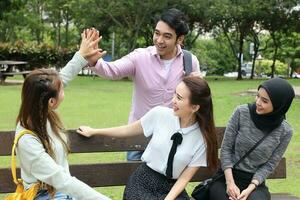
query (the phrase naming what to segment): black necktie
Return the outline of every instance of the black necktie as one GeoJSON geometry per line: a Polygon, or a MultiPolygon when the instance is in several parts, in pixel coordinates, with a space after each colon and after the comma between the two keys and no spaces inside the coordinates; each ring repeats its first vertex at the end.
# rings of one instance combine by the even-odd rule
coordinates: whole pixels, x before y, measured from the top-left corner
{"type": "Polygon", "coordinates": [[[168,158],[166,174],[167,177],[171,179],[173,177],[172,172],[173,174],[173,164],[174,156],[177,150],[177,146],[181,144],[182,142],[182,138],[183,140],[181,133],[177,132],[172,135],[171,140],[173,140],[173,142],[168,158]]]}

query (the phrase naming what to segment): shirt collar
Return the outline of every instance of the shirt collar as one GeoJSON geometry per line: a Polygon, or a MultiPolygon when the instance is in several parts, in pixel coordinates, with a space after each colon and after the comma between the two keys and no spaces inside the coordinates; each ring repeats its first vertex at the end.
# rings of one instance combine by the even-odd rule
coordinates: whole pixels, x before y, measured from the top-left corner
{"type": "Polygon", "coordinates": [[[193,131],[194,130],[199,128],[199,124],[197,122],[188,127],[184,128],[181,128],[180,126],[180,122],[179,117],[176,116],[176,128],[175,126],[176,131],[174,132],[179,132],[184,135],[189,133],[193,131]]]}

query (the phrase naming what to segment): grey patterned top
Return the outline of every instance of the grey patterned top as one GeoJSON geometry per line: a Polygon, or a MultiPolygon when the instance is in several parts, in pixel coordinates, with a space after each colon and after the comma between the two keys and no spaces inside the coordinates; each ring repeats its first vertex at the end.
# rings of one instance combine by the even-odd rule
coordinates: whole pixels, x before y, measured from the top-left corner
{"type": "MultiPolygon", "coordinates": [[[[258,129],[256,127],[250,117],[250,113],[247,105],[241,105],[236,108],[227,126],[221,148],[221,163],[222,169],[232,168],[235,163],[264,136],[265,133],[258,129]]],[[[275,168],[281,159],[291,139],[293,131],[291,126],[284,120],[280,126],[271,132],[269,136],[246,157],[243,162],[235,168],[248,172],[254,173],[253,179],[257,179],[261,184],[275,168]]]]}

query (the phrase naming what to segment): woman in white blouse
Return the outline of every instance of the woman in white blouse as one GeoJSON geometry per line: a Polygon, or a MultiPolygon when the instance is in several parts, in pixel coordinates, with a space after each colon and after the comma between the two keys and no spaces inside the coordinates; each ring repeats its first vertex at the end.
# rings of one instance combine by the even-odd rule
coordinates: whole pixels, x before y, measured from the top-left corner
{"type": "Polygon", "coordinates": [[[131,124],[118,127],[98,129],[94,129],[86,126],[82,126],[78,129],[78,133],[88,137],[95,135],[104,135],[116,137],[128,137],[143,134],[147,137],[152,136],[151,140],[142,156],[143,164],[133,173],[129,179],[124,192],[123,199],[131,200],[148,199],[180,199],[184,200],[189,198],[185,190],[186,186],[198,169],[202,166],[207,166],[211,169],[216,169],[217,165],[217,140],[215,130],[213,115],[213,108],[210,89],[206,81],[198,77],[185,77],[181,83],[177,86],[173,99],[173,109],[160,106],[155,107],[139,120],[131,124]]]}
{"type": "Polygon", "coordinates": [[[23,135],[20,139],[17,146],[17,155],[20,162],[21,176],[26,190],[39,181],[43,183],[34,200],[46,200],[50,199],[59,200],[109,200],[109,198],[99,193],[75,177],[70,174],[67,156],[69,149],[66,135],[64,133],[63,124],[56,110],[64,99],[64,86],[77,75],[81,68],[88,64],[84,59],[95,54],[98,51],[90,47],[99,40],[93,42],[93,38],[96,34],[95,30],[88,33],[82,33],[82,42],[79,50],[63,69],[59,73],[51,69],[38,69],[31,72],[25,79],[22,90],[22,96],[20,110],[17,118],[16,137],[24,130],[30,130],[35,135],[27,134],[23,135]]]}

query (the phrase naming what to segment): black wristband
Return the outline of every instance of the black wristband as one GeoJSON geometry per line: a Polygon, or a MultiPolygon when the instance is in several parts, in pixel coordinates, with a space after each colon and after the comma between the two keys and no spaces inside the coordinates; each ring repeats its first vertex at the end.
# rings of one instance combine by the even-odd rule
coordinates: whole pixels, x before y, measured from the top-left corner
{"type": "Polygon", "coordinates": [[[258,186],[258,184],[253,181],[251,181],[251,185],[252,183],[255,187],[256,189],[258,186]]]}

